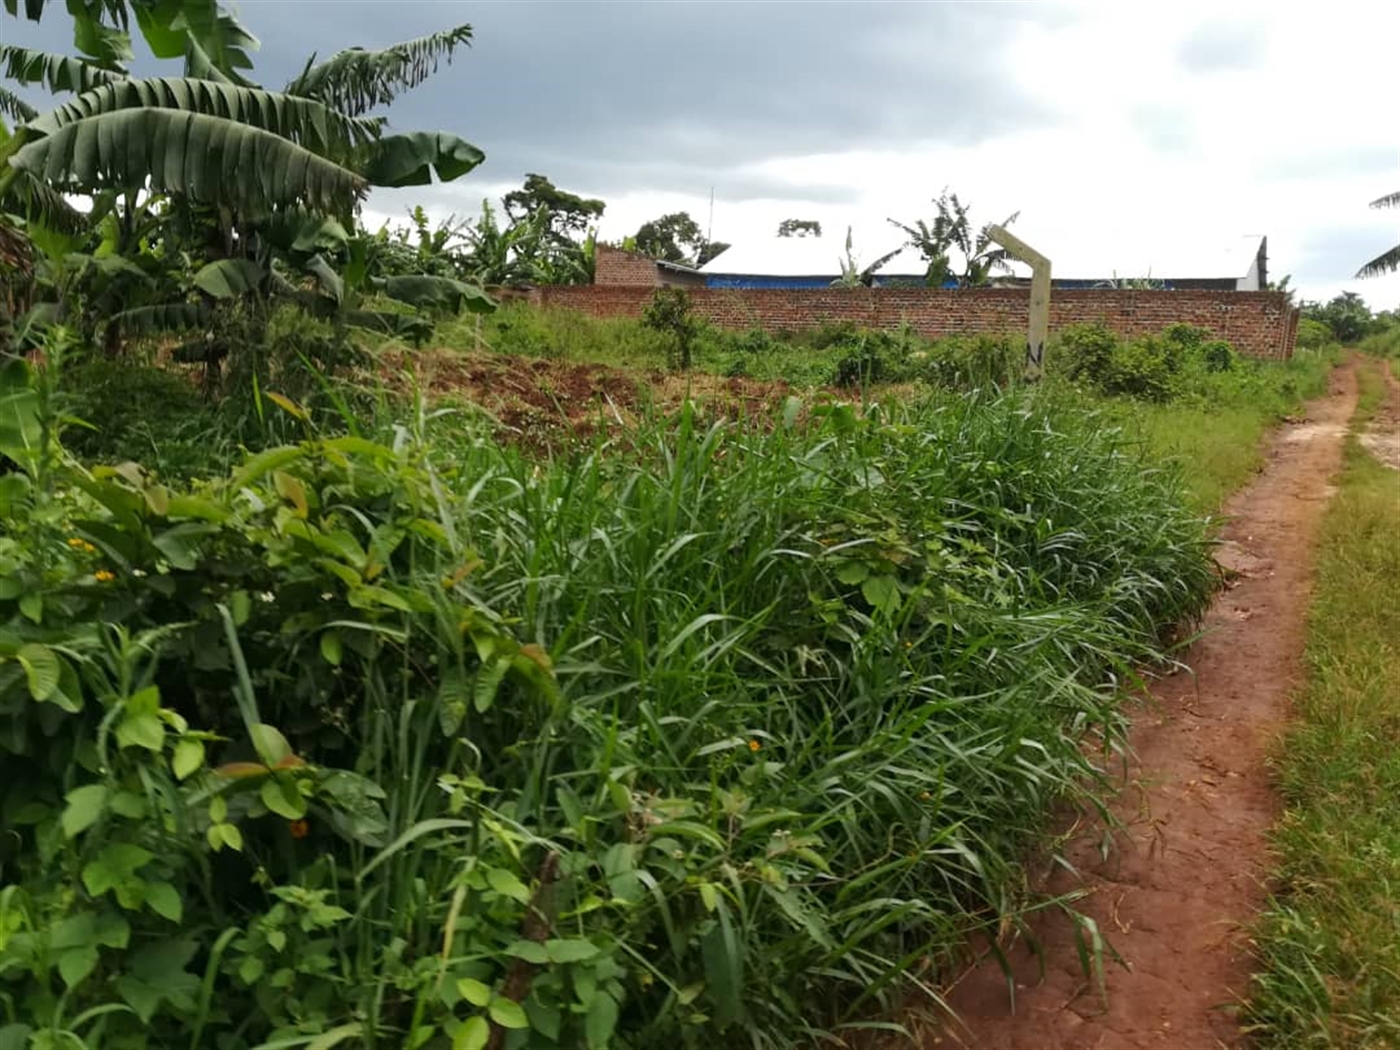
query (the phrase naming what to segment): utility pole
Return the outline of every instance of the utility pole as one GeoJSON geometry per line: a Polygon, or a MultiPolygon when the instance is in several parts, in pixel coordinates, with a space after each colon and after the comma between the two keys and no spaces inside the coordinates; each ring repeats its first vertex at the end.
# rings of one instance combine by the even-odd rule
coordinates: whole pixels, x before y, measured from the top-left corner
{"type": "Polygon", "coordinates": [[[1045,347],[1048,335],[1048,315],[1051,281],[1051,261],[1000,226],[992,225],[987,230],[990,239],[1033,268],[1030,300],[1025,378],[1032,383],[1042,379],[1045,347]]]}

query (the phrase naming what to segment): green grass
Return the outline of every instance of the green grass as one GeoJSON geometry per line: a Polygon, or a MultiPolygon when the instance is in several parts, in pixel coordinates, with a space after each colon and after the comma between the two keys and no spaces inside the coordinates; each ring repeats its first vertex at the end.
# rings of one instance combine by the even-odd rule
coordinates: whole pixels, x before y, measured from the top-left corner
{"type": "MultiPolygon", "coordinates": [[[[1122,682],[1163,654],[1169,627],[1199,614],[1214,584],[1205,523],[1183,506],[1178,480],[1076,397],[1022,392],[930,396],[868,412],[821,403],[738,424],[703,419],[689,408],[575,457],[539,462],[452,414],[354,422],[361,435],[261,453],[229,479],[169,491],[128,470],[91,477],[51,455],[29,483],[7,483],[0,560],[0,624],[26,663],[3,663],[4,700],[20,712],[0,739],[4,888],[0,893],[0,1042],[102,1028],[92,1045],[301,1045],[332,1032],[343,1048],[479,1045],[487,1015],[514,1029],[509,1047],[809,1047],[897,1013],[916,994],[930,1010],[970,931],[1017,923],[1030,906],[1021,862],[1054,802],[1100,805],[1123,737],[1122,682]]],[[[2,446],[27,457],[36,396],[15,387],[2,446]]]]}
{"type": "MultiPolygon", "coordinates": [[[[1400,473],[1380,465],[1349,437],[1340,489],[1327,513],[1320,538],[1317,584],[1308,615],[1306,684],[1297,700],[1297,721],[1277,755],[1277,772],[1288,808],[1275,833],[1280,887],[1256,933],[1260,962],[1247,1021],[1265,1046],[1280,1048],[1395,1048],[1400,1040],[1400,750],[1400,473]]],[[[1365,367],[1358,424],[1370,417],[1381,397],[1381,376],[1365,367]]]]}
{"type": "Polygon", "coordinates": [[[1245,376],[1224,376],[1208,395],[1160,404],[1117,401],[1117,413],[1131,432],[1140,434],[1154,454],[1181,463],[1190,505],[1204,513],[1217,513],[1225,500],[1247,482],[1262,467],[1268,431],[1285,416],[1302,411],[1304,402],[1326,393],[1327,378],[1338,360],[1336,348],[1324,352],[1300,351],[1287,363],[1248,363],[1245,376]]]}

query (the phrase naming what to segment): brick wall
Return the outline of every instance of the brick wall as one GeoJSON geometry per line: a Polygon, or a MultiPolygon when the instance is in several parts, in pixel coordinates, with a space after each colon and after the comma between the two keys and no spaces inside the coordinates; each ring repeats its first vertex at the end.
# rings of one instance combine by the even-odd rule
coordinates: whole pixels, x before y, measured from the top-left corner
{"type": "Polygon", "coordinates": [[[648,257],[602,244],[597,244],[595,250],[595,271],[594,282],[595,286],[638,287],[654,288],[659,284],[655,261],[648,257]]]}
{"type": "MultiPolygon", "coordinates": [[[[894,328],[906,322],[921,334],[931,338],[960,333],[1023,333],[1026,323],[1030,291],[1023,289],[838,288],[805,290],[700,288],[690,290],[697,312],[718,326],[743,329],[758,326],[772,331],[809,329],[826,322],[850,321],[868,328],[894,328]]],[[[1206,328],[1241,352],[1259,357],[1284,358],[1292,357],[1298,316],[1283,293],[1192,290],[1158,291],[1153,290],[1053,290],[1051,297],[1050,333],[1072,323],[1098,322],[1125,336],[1157,333],[1173,323],[1187,323],[1206,328]]],[[[605,285],[538,288],[531,293],[532,301],[598,316],[638,316],[652,293],[652,287],[605,285]]]]}

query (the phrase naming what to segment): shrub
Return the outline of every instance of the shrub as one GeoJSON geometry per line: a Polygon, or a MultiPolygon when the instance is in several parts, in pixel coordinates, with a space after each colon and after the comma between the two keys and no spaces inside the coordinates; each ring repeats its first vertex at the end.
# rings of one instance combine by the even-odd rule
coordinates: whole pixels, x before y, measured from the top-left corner
{"type": "Polygon", "coordinates": [[[664,335],[671,343],[671,362],[674,367],[686,372],[691,368],[693,348],[696,339],[704,328],[704,321],[694,314],[691,298],[684,288],[671,286],[657,288],[643,311],[642,323],[646,327],[664,335]]]}
{"type": "Polygon", "coordinates": [[[1335,342],[1336,338],[1332,330],[1327,324],[1309,317],[1304,317],[1299,320],[1296,336],[1296,348],[1307,350],[1319,350],[1335,342]]]}
{"type": "Polygon", "coordinates": [[[255,1045],[481,1046],[493,1027],[509,1047],[799,1046],[838,1039],[841,1027],[906,1002],[912,957],[948,963],[972,929],[1018,922],[1019,858],[1048,806],[1106,786],[1122,721],[1115,682],[1160,654],[1160,627],[1198,614],[1213,583],[1202,524],[1182,510],[1174,477],[1144,466],[1097,417],[1045,397],[963,396],[863,415],[849,405],[791,406],[773,426],[700,425],[693,408],[632,434],[629,453],[536,464],[445,417],[432,435],[398,426],[391,441],[314,437],[250,457],[224,478],[188,488],[164,487],[134,465],[86,470],[53,443],[48,406],[21,368],[0,378],[0,451],[20,468],[0,481],[0,933],[0,1043],[83,1038],[99,1018],[104,1046],[255,1045]]]}

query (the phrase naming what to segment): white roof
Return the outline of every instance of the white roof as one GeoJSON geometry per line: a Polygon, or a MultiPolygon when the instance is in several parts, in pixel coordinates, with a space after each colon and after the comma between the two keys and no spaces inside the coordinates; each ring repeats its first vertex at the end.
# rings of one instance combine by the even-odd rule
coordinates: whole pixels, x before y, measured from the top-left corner
{"type": "MultiPolygon", "coordinates": [[[[1075,280],[1118,278],[1122,279],[1161,278],[1189,279],[1244,278],[1253,267],[1263,235],[1249,235],[1179,247],[1156,248],[1132,242],[1110,252],[1079,253],[1072,243],[1045,245],[1027,238],[1030,243],[1045,251],[1052,261],[1053,276],[1058,279],[1075,280]]],[[[1017,274],[1029,274],[1029,268],[1016,264],[1017,274]]]]}
{"type": "MultiPolygon", "coordinates": [[[[772,237],[733,245],[700,268],[702,273],[783,277],[839,277],[845,257],[845,234],[840,237],[772,237]]],[[[877,272],[894,275],[923,275],[927,266],[916,251],[905,249],[877,272]]],[[[863,250],[857,241],[853,248],[857,264],[864,267],[895,247],[893,243],[882,244],[879,251],[863,250]]]]}

